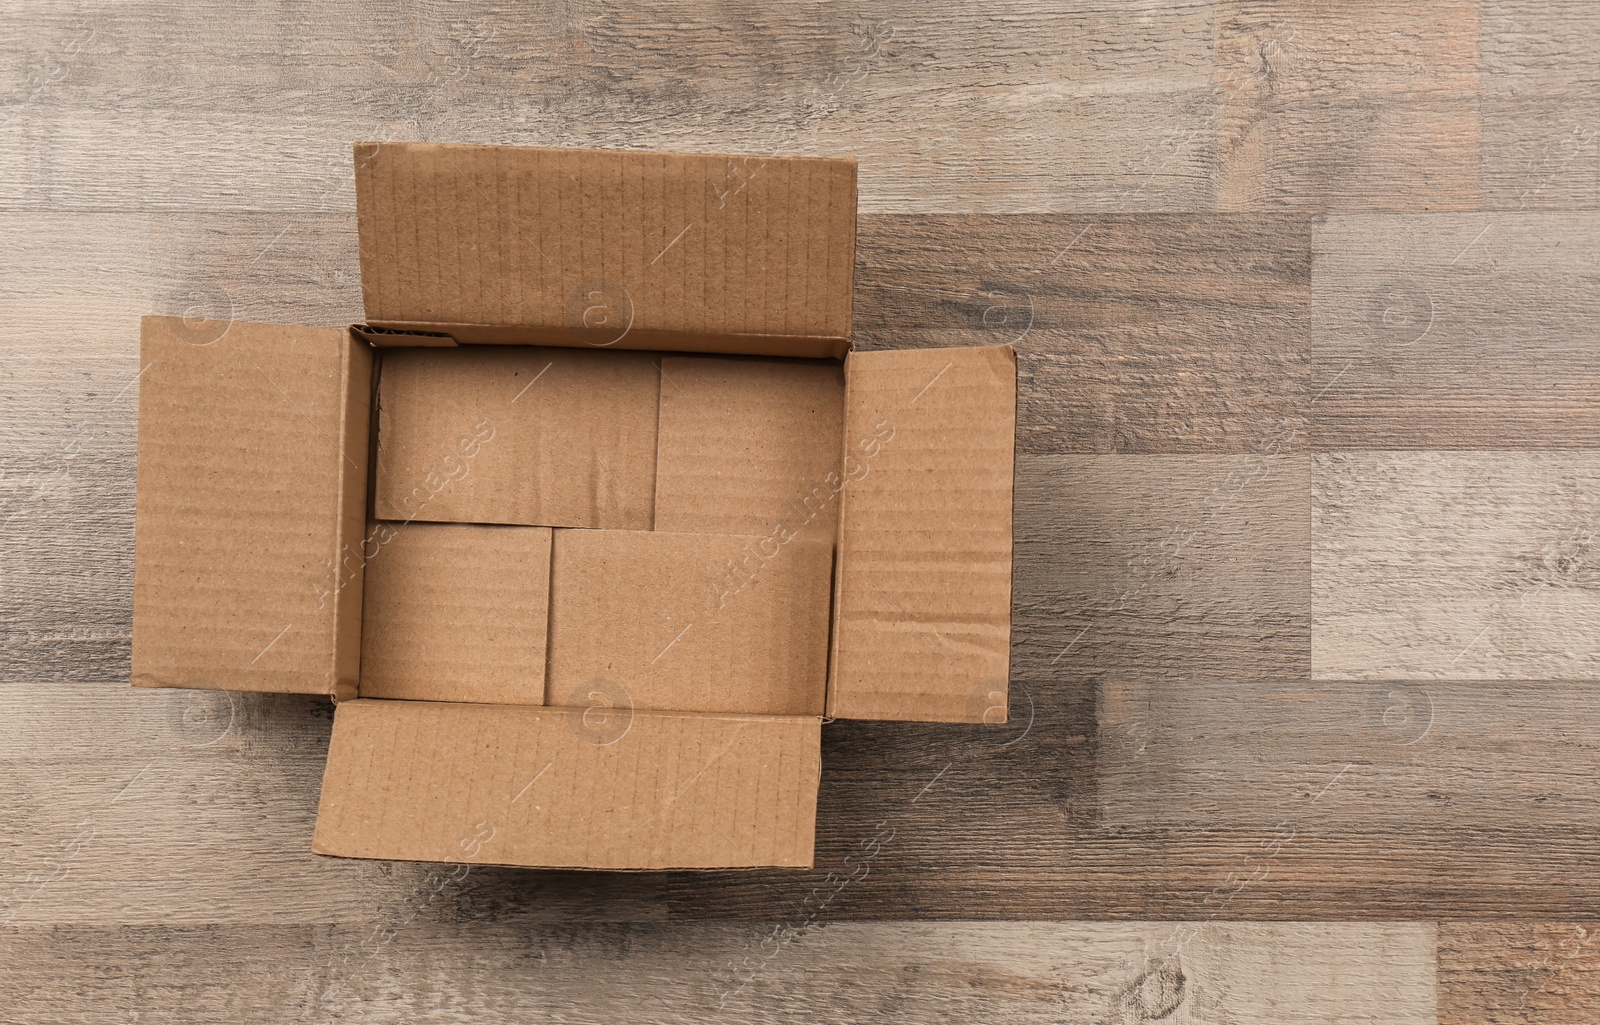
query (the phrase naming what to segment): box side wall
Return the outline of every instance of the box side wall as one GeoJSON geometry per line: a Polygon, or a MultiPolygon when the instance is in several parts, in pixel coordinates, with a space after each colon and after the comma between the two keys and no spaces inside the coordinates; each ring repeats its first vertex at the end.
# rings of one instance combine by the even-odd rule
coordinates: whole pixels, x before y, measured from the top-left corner
{"type": "Polygon", "coordinates": [[[633,329],[622,331],[554,327],[489,325],[442,322],[424,322],[375,319],[358,327],[373,344],[386,348],[443,347],[477,345],[524,345],[582,349],[841,360],[851,347],[848,338],[793,336],[748,333],[719,335],[696,332],[633,329]]]}
{"type": "Polygon", "coordinates": [[[342,557],[346,546],[361,539],[354,510],[364,502],[365,448],[360,396],[370,387],[370,350],[344,330],[235,322],[201,328],[180,319],[151,317],[142,322],[140,399],[132,667],[134,685],[334,694],[355,679],[351,640],[358,640],[359,564],[342,557]]]}
{"type": "Polygon", "coordinates": [[[660,372],[647,354],[523,347],[385,349],[381,373],[375,516],[384,520],[489,523],[617,529],[647,529],[653,520],[660,372]]]}
{"type": "Polygon", "coordinates": [[[356,697],[360,671],[361,639],[366,530],[371,469],[370,458],[375,422],[374,401],[379,363],[372,347],[352,331],[347,331],[343,369],[344,398],[340,414],[341,433],[340,470],[342,481],[339,496],[337,528],[340,534],[334,560],[337,566],[353,551],[358,559],[348,579],[342,576],[335,602],[335,698],[341,700],[356,697]]]}
{"type": "Polygon", "coordinates": [[[802,157],[756,157],[408,143],[356,143],[355,164],[363,291],[367,317],[373,324],[417,330],[444,324],[553,329],[570,333],[574,344],[701,351],[694,338],[766,336],[737,350],[776,355],[816,355],[816,340],[824,339],[835,356],[850,334],[856,207],[856,161],[802,157]]]}
{"type": "Polygon", "coordinates": [[[795,537],[833,541],[836,534],[844,392],[843,367],[838,363],[753,360],[668,356],[661,358],[661,393],[654,529],[762,536],[761,549],[740,575],[757,573],[761,566],[780,560],[783,548],[795,537]]]}
{"type": "Polygon", "coordinates": [[[820,723],[818,719],[644,713],[598,720],[580,710],[365,699],[341,704],[337,710],[312,850],[334,856],[545,867],[623,870],[811,866],[813,855],[817,787],[820,770],[820,723]]]}
{"type": "Polygon", "coordinates": [[[828,714],[838,718],[923,721],[1004,722],[1007,712],[1011,602],[1012,504],[1016,394],[1015,354],[1011,346],[853,352],[846,362],[845,452],[828,714]]]}

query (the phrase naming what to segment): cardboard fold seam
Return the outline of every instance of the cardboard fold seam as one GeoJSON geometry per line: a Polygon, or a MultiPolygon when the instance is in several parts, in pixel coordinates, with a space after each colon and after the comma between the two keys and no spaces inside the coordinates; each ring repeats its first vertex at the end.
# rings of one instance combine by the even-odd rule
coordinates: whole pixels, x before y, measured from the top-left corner
{"type": "Polygon", "coordinates": [[[848,337],[832,335],[794,335],[763,333],[727,333],[636,328],[625,331],[578,328],[562,325],[515,325],[422,321],[372,320],[358,327],[361,332],[371,334],[372,344],[387,348],[486,345],[528,345],[586,349],[766,356],[808,359],[842,359],[852,346],[848,337]]]}
{"type": "Polygon", "coordinates": [[[355,697],[359,683],[362,607],[362,579],[366,563],[365,540],[369,470],[374,420],[372,402],[375,395],[379,371],[378,360],[365,349],[355,335],[347,330],[341,353],[340,440],[339,465],[341,476],[338,517],[341,528],[329,564],[339,568],[353,550],[357,566],[352,579],[344,582],[335,599],[335,675],[332,697],[335,702],[355,697]]]}

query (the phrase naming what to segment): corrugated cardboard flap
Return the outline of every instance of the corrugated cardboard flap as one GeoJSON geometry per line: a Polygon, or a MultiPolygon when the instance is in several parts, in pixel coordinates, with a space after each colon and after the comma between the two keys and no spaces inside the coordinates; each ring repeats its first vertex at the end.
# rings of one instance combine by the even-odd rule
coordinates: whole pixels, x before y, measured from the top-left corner
{"type": "Polygon", "coordinates": [[[1015,353],[1009,345],[988,347],[854,352],[846,360],[845,449],[829,714],[839,718],[931,721],[1004,722],[1007,714],[1012,550],[1012,498],[1016,396],[1015,353]]]}
{"type": "Polygon", "coordinates": [[[371,349],[342,330],[247,323],[196,324],[175,318],[146,317],[142,324],[132,663],[134,685],[353,695],[358,672],[360,615],[360,552],[363,528],[372,370],[371,349]]]}
{"type": "Polygon", "coordinates": [[[356,143],[354,153],[363,291],[368,322],[389,329],[450,332],[461,343],[531,343],[803,356],[840,355],[849,339],[855,239],[856,165],[853,159],[734,156],[412,143],[356,143]],[[733,349],[725,339],[749,336],[733,349]],[[471,325],[464,335],[450,325],[471,325]]]}
{"type": "Polygon", "coordinates": [[[820,719],[648,712],[611,707],[555,708],[362,699],[338,705],[313,843],[314,852],[336,856],[544,867],[631,870],[680,868],[807,867],[812,864],[820,755],[820,719]]]}

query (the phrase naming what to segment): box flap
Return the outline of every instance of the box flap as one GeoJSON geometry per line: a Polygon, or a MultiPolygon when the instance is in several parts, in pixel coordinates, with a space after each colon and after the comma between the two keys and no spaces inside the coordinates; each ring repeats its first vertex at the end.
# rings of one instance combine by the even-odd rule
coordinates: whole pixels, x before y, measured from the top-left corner
{"type": "Polygon", "coordinates": [[[737,156],[364,141],[354,151],[363,294],[367,318],[374,325],[413,331],[446,330],[452,324],[544,329],[543,344],[698,350],[697,337],[752,336],[742,351],[774,355],[815,355],[819,337],[838,356],[849,339],[856,214],[856,162],[851,159],[737,156]]]}
{"type": "Polygon", "coordinates": [[[353,695],[358,673],[362,550],[372,378],[371,349],[343,330],[234,322],[203,331],[178,318],[147,317],[142,321],[132,661],[134,685],[353,695]]]}
{"type": "Polygon", "coordinates": [[[794,535],[832,542],[836,536],[844,388],[842,367],[836,362],[805,363],[771,360],[662,357],[660,419],[655,489],[655,530],[769,535],[768,545],[781,544],[794,535]]]}
{"type": "Polygon", "coordinates": [[[360,692],[361,697],[540,705],[544,703],[551,530],[539,527],[379,522],[370,527],[363,593],[360,692]]]}
{"type": "Polygon", "coordinates": [[[772,538],[645,531],[556,530],[553,550],[547,705],[587,704],[590,692],[615,695],[613,702],[644,709],[821,716],[825,697],[828,649],[828,612],[833,550],[831,542],[794,539],[780,546],[772,538]]]}
{"type": "Polygon", "coordinates": [[[1016,395],[1015,353],[1010,346],[855,352],[847,358],[844,475],[829,714],[840,718],[930,721],[1005,722],[1009,658],[1012,533],[1012,496],[1016,395]]]}
{"type": "Polygon", "coordinates": [[[379,391],[380,414],[374,510],[378,519],[644,529],[652,525],[660,374],[647,354],[520,347],[386,349],[381,360],[379,391]]]}
{"type": "Polygon", "coordinates": [[[336,856],[561,868],[620,869],[720,868],[812,865],[820,761],[820,721],[813,718],[748,717],[639,712],[596,719],[590,710],[358,699],[337,708],[312,850],[336,856]]]}

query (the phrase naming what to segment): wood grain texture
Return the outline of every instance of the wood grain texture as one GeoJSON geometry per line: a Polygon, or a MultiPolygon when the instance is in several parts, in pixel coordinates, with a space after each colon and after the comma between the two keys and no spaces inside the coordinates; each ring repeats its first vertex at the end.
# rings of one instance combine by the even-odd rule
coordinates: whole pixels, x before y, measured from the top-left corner
{"type": "Polygon", "coordinates": [[[304,925],[256,928],[183,926],[29,928],[20,932],[12,962],[21,972],[0,978],[0,998],[11,1013],[29,1021],[62,1021],[60,993],[76,993],[76,1023],[123,1022],[127,1010],[172,1022],[327,1020],[422,1023],[479,1020],[601,1020],[798,1022],[919,1021],[1198,1023],[1225,1020],[1239,1024],[1377,1020],[1407,1025],[1433,1022],[1432,927],[1424,925],[1314,924],[1205,925],[1026,923],[873,923],[820,925],[801,919],[760,926],[729,924],[678,926],[604,925],[582,931],[504,923],[465,926],[440,915],[440,895],[475,883],[470,873],[458,880],[445,875],[384,912],[371,930],[304,925]]]}
{"type": "Polygon", "coordinates": [[[1600,1010],[1600,932],[1593,920],[1581,922],[1450,923],[1439,926],[1437,937],[1437,1019],[1440,1025],[1574,1025],[1594,1021],[1600,1010]]]}
{"type": "Polygon", "coordinates": [[[1310,573],[1307,495],[1309,457],[1276,453],[1269,438],[1259,453],[1239,456],[1024,456],[1018,458],[1013,673],[1025,679],[1230,679],[1307,673],[1310,666],[1310,573]]]}
{"type": "Polygon", "coordinates": [[[1594,359],[1594,339],[1600,327],[1600,215],[1540,212],[1521,214],[1332,214],[1316,226],[1312,271],[1311,440],[1318,449],[1588,448],[1600,443],[1600,364],[1594,359]]]}
{"type": "Polygon", "coordinates": [[[1425,4],[1206,2],[789,5],[579,2],[543,9],[347,0],[322,8],[90,2],[62,9],[27,3],[0,11],[0,688],[0,1019],[34,1021],[567,1018],[1086,1021],[1431,1021],[1471,1023],[1593,1021],[1593,928],[1596,882],[1593,536],[1596,508],[1595,211],[1600,210],[1600,12],[1582,0],[1446,0],[1425,4]],[[360,318],[349,142],[357,137],[852,155],[862,160],[855,334],[864,348],[1016,342],[1020,391],[1011,723],[998,727],[834,722],[825,731],[817,869],[811,873],[599,874],[482,869],[442,887],[429,866],[316,858],[307,851],[330,714],[319,698],[127,690],[138,316],[153,313],[339,325],[360,318]]]}
{"type": "Polygon", "coordinates": [[[1588,680],[1600,673],[1600,569],[1595,562],[1595,526],[1600,508],[1600,457],[1589,451],[1541,452],[1353,452],[1317,454],[1313,460],[1312,675],[1318,679],[1521,679],[1588,680]]]}
{"type": "Polygon", "coordinates": [[[1498,210],[1593,210],[1600,207],[1600,50],[1600,9],[1582,0],[1487,0],[1481,5],[1479,93],[1482,123],[1480,177],[1483,206],[1498,210]]]}
{"type": "Polygon", "coordinates": [[[1478,0],[1437,0],[1431,3],[1377,6],[1356,0],[1275,2],[1227,0],[1219,5],[1217,42],[1219,209],[1238,210],[1298,207],[1346,209],[1475,209],[1478,205],[1478,0]]]}
{"type": "Polygon", "coordinates": [[[1302,448],[1309,351],[1308,319],[1311,221],[1298,215],[1112,216],[891,216],[863,218],[859,234],[855,337],[859,347],[1013,343],[1019,348],[1018,448],[1022,451],[1060,453],[1250,453],[1274,441],[1287,452],[1302,448]]]}
{"type": "Polygon", "coordinates": [[[4,130],[27,145],[0,147],[0,205],[57,209],[160,208],[317,211],[350,209],[349,142],[365,138],[860,156],[861,198],[866,210],[1207,209],[1213,207],[1213,14],[1208,4],[1175,7],[1143,0],[1128,12],[1084,0],[978,8],[963,4],[713,5],[667,0],[621,8],[582,1],[541,15],[487,4],[418,9],[390,0],[343,0],[314,14],[219,4],[175,32],[167,5],[94,3],[35,21],[1,50],[19,70],[4,130]],[[119,152],[117,175],[103,173],[106,150],[119,152]]]}
{"type": "Polygon", "coordinates": [[[1226,824],[1296,832],[1306,824],[1355,832],[1401,829],[1407,834],[1468,839],[1510,821],[1535,830],[1596,829],[1600,747],[1589,734],[1600,709],[1600,688],[1589,682],[1566,686],[1548,681],[1185,681],[1177,687],[1149,681],[1116,680],[1101,688],[1098,720],[1099,799],[1104,824],[1195,829],[1226,824]]]}

